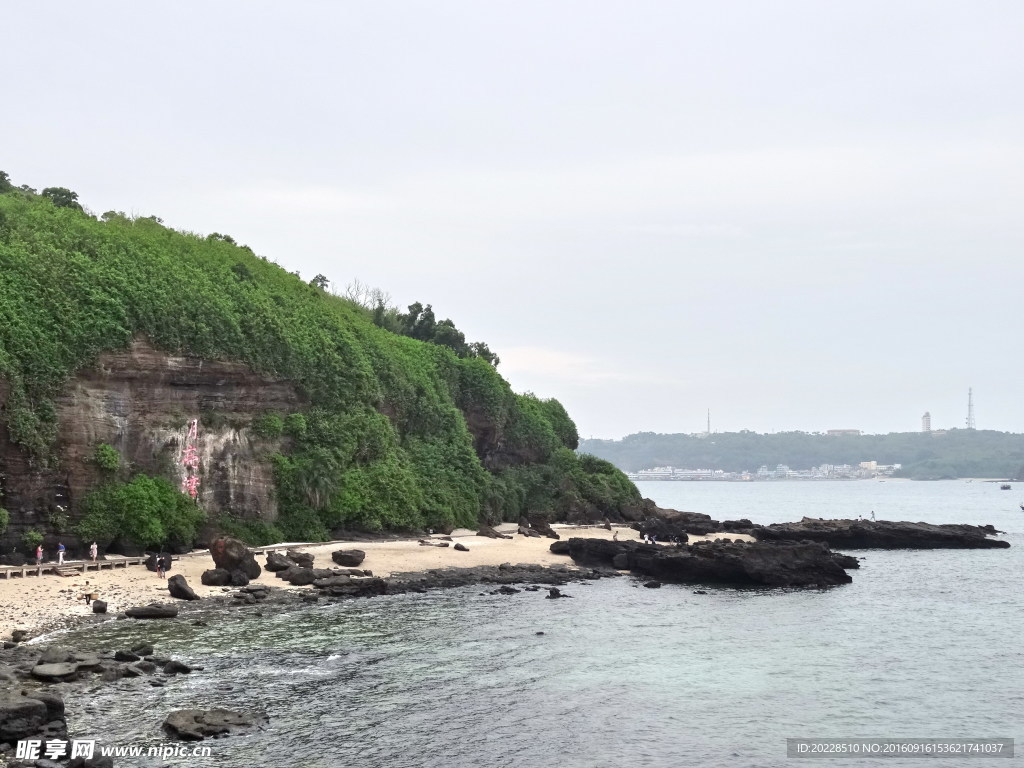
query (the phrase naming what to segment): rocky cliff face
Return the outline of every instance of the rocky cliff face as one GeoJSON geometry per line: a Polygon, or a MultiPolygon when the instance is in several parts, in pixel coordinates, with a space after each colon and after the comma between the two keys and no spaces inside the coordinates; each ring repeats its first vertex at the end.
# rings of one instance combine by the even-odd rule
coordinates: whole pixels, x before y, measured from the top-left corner
{"type": "MultiPolygon", "coordinates": [[[[3,552],[20,543],[22,534],[31,528],[50,534],[48,543],[55,542],[52,520],[63,511],[72,525],[79,518],[81,498],[104,479],[93,458],[96,447],[103,442],[116,448],[131,471],[163,476],[180,484],[187,474],[183,461],[190,420],[199,420],[194,446],[198,457],[198,500],[211,516],[228,509],[237,517],[274,520],[277,514],[270,455],[280,448],[279,441],[258,439],[249,427],[254,417],[268,411],[286,413],[304,409],[303,400],[289,382],[256,374],[243,364],[178,356],[156,350],[145,339],[136,339],[128,349],[103,354],[94,367],[79,372],[56,403],[59,434],[54,470],[33,470],[24,451],[10,441],[5,428],[0,423],[0,504],[11,512],[11,525],[1,541],[3,552]]],[[[7,392],[0,380],[0,410],[5,405],[7,392]]]]}

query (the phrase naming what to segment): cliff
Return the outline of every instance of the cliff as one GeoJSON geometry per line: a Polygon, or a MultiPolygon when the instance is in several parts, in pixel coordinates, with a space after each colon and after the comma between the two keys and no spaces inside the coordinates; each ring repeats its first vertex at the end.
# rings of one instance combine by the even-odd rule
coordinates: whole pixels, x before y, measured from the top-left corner
{"type": "Polygon", "coordinates": [[[208,517],[207,530],[226,529],[254,540],[327,538],[331,531],[438,528],[539,516],[549,519],[618,519],[634,514],[640,500],[634,486],[607,462],[575,455],[576,428],[558,402],[514,393],[488,360],[377,328],[368,310],[324,291],[223,236],[202,237],[167,229],[155,217],[134,219],[110,211],[100,219],[21,190],[10,189],[0,195],[0,501],[11,520],[0,541],[4,551],[23,546],[28,530],[69,539],[87,514],[89,495],[105,488],[104,500],[124,499],[118,518],[105,518],[106,529],[135,525],[139,496],[117,493],[139,474],[167,480],[177,489],[189,473],[196,477],[196,501],[208,517]],[[110,467],[96,457],[105,450],[110,467]]]}

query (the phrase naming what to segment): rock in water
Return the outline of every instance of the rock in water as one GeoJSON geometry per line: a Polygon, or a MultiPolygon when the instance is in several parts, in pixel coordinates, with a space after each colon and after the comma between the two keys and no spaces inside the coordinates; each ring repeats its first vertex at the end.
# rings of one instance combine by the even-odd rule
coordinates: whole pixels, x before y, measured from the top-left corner
{"type": "Polygon", "coordinates": [[[633,542],[573,538],[569,540],[570,556],[579,563],[609,565],[651,577],[664,582],[782,587],[812,586],[817,587],[844,584],[852,581],[831,551],[823,544],[814,542],[782,543],[704,541],[681,548],[665,548],[633,542]]]}
{"type": "Polygon", "coordinates": [[[365,558],[366,554],[363,550],[338,550],[332,553],[332,560],[339,565],[347,567],[359,567],[365,558]]]}
{"type": "Polygon", "coordinates": [[[168,588],[171,596],[178,599],[189,600],[198,600],[199,596],[194,592],[187,582],[183,575],[178,574],[168,578],[168,588]]]}
{"type": "Polygon", "coordinates": [[[94,613],[99,614],[105,614],[107,611],[108,605],[106,601],[98,600],[94,600],[92,603],[92,609],[94,613]]]}
{"type": "Polygon", "coordinates": [[[154,604],[156,603],[145,606],[134,607],[127,610],[125,614],[131,618],[142,619],[149,619],[172,618],[176,617],[178,613],[178,606],[171,604],[154,604]]]}
{"type": "Polygon", "coordinates": [[[240,570],[250,579],[256,579],[263,571],[256,561],[253,552],[241,541],[228,537],[220,537],[210,544],[210,552],[216,567],[229,571],[240,570]]]}
{"type": "Polygon", "coordinates": [[[269,721],[265,713],[255,713],[249,714],[218,708],[207,710],[178,710],[169,714],[163,724],[165,731],[173,738],[184,740],[203,740],[204,738],[247,733],[264,728],[269,721]]]}

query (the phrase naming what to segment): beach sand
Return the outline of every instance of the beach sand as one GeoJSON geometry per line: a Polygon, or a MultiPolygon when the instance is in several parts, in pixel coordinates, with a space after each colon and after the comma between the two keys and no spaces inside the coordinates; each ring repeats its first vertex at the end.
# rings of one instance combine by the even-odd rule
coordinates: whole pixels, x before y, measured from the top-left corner
{"type": "MultiPolygon", "coordinates": [[[[0,579],[0,638],[9,639],[13,630],[45,627],[65,617],[92,615],[92,609],[83,598],[84,593],[94,593],[108,604],[108,614],[113,615],[135,606],[156,602],[178,602],[169,596],[165,580],[139,564],[128,567],[89,572],[73,577],[62,577],[52,574],[22,578],[0,579]]],[[[314,568],[336,568],[330,553],[339,549],[361,549],[367,554],[361,567],[383,577],[396,573],[450,567],[496,566],[503,563],[548,565],[572,564],[568,557],[549,552],[552,539],[516,536],[512,539],[492,539],[476,536],[474,531],[462,529],[453,532],[452,538],[468,547],[469,552],[420,545],[417,539],[287,545],[283,544],[259,549],[283,551],[289,547],[314,554],[314,568]]],[[[215,566],[207,550],[184,554],[174,561],[170,575],[182,574],[199,597],[222,594],[235,588],[203,586],[200,580],[202,573],[215,566]]],[[[563,539],[573,536],[611,539],[614,533],[603,528],[554,525],[563,539]]],[[[313,589],[309,587],[292,587],[265,570],[254,582],[287,589],[313,589]]],[[[639,540],[639,533],[627,527],[615,526],[620,540],[639,540]]],[[[707,537],[690,536],[691,542],[705,538],[749,538],[731,534],[713,534],[707,537]]],[[[514,524],[498,527],[504,533],[515,532],[514,524]]],[[[266,557],[257,553],[257,562],[264,567],[266,557]]]]}

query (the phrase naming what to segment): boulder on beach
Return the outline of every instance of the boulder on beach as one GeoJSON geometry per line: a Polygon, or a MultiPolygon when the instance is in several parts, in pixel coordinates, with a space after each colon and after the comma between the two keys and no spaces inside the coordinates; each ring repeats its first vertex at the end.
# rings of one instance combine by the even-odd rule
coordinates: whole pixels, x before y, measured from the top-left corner
{"type": "Polygon", "coordinates": [[[478,536],[496,539],[512,539],[513,536],[500,533],[495,528],[486,525],[482,525],[476,534],[478,536]]]}
{"type": "Polygon", "coordinates": [[[205,570],[201,576],[201,584],[208,586],[228,586],[231,582],[231,573],[225,569],[219,568],[205,570]]]}
{"type": "Polygon", "coordinates": [[[267,571],[276,572],[285,570],[297,564],[293,560],[279,552],[270,551],[266,555],[266,563],[265,567],[267,571]]]}
{"type": "Polygon", "coordinates": [[[454,550],[459,551],[468,552],[469,548],[460,542],[456,542],[453,547],[454,550]]]}
{"type": "Polygon", "coordinates": [[[311,553],[301,551],[293,549],[287,549],[287,557],[298,566],[305,568],[314,568],[314,555],[311,553]]]}
{"type": "Polygon", "coordinates": [[[22,695],[14,690],[0,692],[0,742],[14,743],[22,739],[32,737],[48,722],[48,711],[45,703],[37,699],[22,695]]]}
{"type": "Polygon", "coordinates": [[[268,717],[263,712],[245,713],[219,708],[206,710],[192,709],[175,711],[169,714],[163,724],[164,730],[173,738],[183,740],[202,740],[206,738],[247,733],[265,728],[268,723],[268,717]]]}
{"type": "Polygon", "coordinates": [[[236,539],[228,537],[220,537],[212,542],[210,546],[210,552],[216,567],[229,571],[240,570],[250,579],[256,579],[263,570],[255,560],[254,553],[242,542],[236,539]]]}
{"type": "Polygon", "coordinates": [[[106,601],[100,600],[93,600],[92,603],[92,609],[93,613],[98,614],[105,614],[107,611],[108,605],[106,601]]]}
{"type": "Polygon", "coordinates": [[[169,604],[159,604],[155,603],[149,605],[130,608],[125,612],[128,617],[139,619],[153,619],[172,618],[176,617],[178,613],[178,609],[177,605],[169,604]]]}
{"type": "Polygon", "coordinates": [[[361,565],[366,556],[366,552],[356,549],[351,550],[339,550],[332,552],[332,560],[339,565],[347,567],[357,567],[361,565]]]}
{"type": "Polygon", "coordinates": [[[191,589],[183,575],[178,574],[169,578],[167,582],[170,595],[175,598],[186,600],[198,600],[199,596],[191,589]]]}

